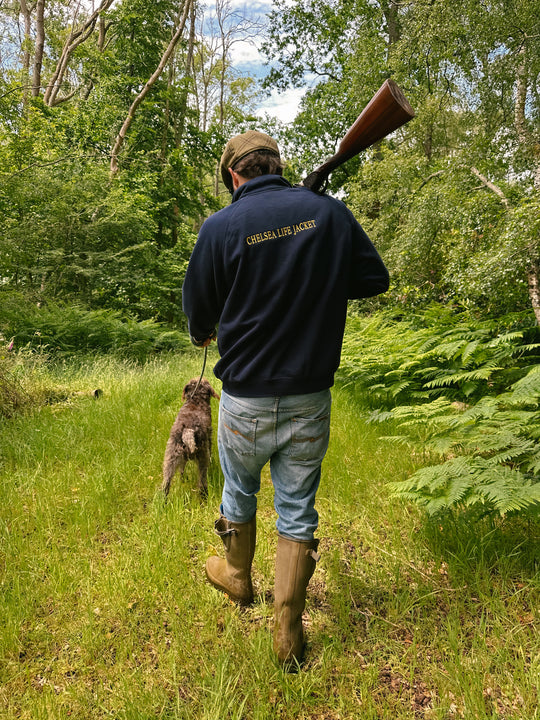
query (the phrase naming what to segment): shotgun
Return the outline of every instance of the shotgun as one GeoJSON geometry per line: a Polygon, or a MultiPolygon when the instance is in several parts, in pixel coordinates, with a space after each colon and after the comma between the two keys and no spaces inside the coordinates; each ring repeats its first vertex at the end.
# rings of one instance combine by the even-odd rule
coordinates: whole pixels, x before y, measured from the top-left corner
{"type": "Polygon", "coordinates": [[[337,153],[312,172],[302,181],[302,185],[318,193],[324,192],[330,173],[345,162],[385,137],[406,123],[414,117],[414,112],[399,86],[392,79],[387,79],[375,94],[341,140],[337,153]]]}

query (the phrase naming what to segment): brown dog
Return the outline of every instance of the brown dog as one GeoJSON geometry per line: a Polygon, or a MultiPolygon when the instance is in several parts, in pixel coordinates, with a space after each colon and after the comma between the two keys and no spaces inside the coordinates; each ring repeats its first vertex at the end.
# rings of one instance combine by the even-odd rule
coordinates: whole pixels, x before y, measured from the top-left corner
{"type": "Polygon", "coordinates": [[[182,477],[187,460],[195,460],[198,464],[199,471],[198,488],[200,494],[203,498],[207,493],[207,473],[210,462],[212,434],[212,427],[210,397],[220,399],[218,395],[207,380],[202,379],[197,387],[199,380],[196,378],[189,381],[184,388],[182,398],[184,403],[180,409],[171,430],[166,447],[163,465],[163,477],[162,490],[167,497],[173,476],[178,469],[182,477]]]}

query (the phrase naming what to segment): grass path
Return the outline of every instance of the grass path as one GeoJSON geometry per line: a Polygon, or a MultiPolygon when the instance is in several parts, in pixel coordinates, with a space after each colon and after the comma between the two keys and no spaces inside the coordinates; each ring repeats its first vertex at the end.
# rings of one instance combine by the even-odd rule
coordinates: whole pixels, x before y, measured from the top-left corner
{"type": "Polygon", "coordinates": [[[299,719],[313,720],[443,718],[530,720],[539,717],[540,660],[538,634],[538,529],[514,524],[469,527],[463,522],[427,523],[417,510],[390,500],[384,481],[403,477],[413,466],[413,460],[380,438],[381,428],[366,425],[355,403],[343,392],[335,389],[331,441],[319,496],[321,558],[310,587],[305,619],[309,644],[305,670],[289,676],[275,664],[271,648],[273,561],[276,541],[271,483],[266,475],[260,497],[254,578],[258,597],[254,607],[242,611],[203,581],[204,560],[221,545],[212,531],[219,500],[221,479],[217,459],[213,459],[208,500],[202,504],[194,491],[196,474],[190,471],[185,482],[173,481],[169,502],[165,507],[158,492],[163,451],[185,381],[199,373],[201,355],[151,362],[143,368],[103,359],[59,370],[56,381],[76,391],[100,386],[105,392],[98,402],[82,396],[0,424],[0,718],[79,718],[237,720],[299,719]]]}

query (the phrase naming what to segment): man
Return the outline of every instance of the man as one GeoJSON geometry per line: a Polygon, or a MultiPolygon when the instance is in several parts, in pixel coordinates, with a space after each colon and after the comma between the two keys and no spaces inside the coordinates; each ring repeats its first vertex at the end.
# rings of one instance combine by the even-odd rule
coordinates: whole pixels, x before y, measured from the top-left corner
{"type": "Polygon", "coordinates": [[[318,525],[315,498],[321,476],[321,464],[328,446],[331,396],[330,391],[340,359],[348,299],[373,296],[389,289],[388,273],[374,246],[346,206],[338,200],[288,183],[283,177],[278,144],[265,133],[250,131],[229,140],[221,159],[221,175],[232,196],[232,203],[206,220],[201,229],[183,284],[183,305],[193,343],[202,347],[212,342],[217,324],[220,358],[213,372],[222,382],[217,444],[224,478],[220,518],[216,522],[216,530],[224,542],[225,558],[209,557],[205,571],[210,583],[243,605],[253,602],[251,566],[255,548],[257,496],[261,469],[269,460],[274,493],[278,532],[275,575],[274,648],[280,662],[290,669],[302,661],[304,646],[302,619],[307,587],[318,559],[315,531],[318,525]]]}

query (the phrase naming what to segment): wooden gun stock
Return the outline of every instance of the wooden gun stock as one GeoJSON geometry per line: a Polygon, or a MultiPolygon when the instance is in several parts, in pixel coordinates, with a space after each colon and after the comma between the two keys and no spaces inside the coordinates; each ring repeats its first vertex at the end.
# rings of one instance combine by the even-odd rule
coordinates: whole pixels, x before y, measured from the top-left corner
{"type": "Polygon", "coordinates": [[[316,169],[303,180],[302,185],[316,192],[320,192],[325,184],[330,173],[346,161],[385,137],[406,123],[414,117],[414,112],[399,86],[392,79],[387,79],[375,94],[350,128],[341,141],[337,153],[316,169]]]}

